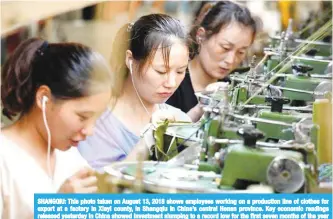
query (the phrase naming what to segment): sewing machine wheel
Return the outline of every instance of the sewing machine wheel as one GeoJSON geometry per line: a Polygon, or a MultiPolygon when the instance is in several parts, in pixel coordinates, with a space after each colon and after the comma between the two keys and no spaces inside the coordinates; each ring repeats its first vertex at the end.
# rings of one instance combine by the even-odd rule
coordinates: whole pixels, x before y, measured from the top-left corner
{"type": "Polygon", "coordinates": [[[267,169],[267,179],[268,183],[272,186],[276,192],[283,193],[294,193],[301,189],[305,182],[304,170],[300,163],[292,159],[288,158],[280,157],[276,157],[270,164],[267,169]]]}
{"type": "Polygon", "coordinates": [[[314,95],[315,99],[326,99],[327,97],[326,95],[331,92],[332,92],[332,82],[328,81],[324,81],[322,82],[316,87],[314,91],[314,95]]]}

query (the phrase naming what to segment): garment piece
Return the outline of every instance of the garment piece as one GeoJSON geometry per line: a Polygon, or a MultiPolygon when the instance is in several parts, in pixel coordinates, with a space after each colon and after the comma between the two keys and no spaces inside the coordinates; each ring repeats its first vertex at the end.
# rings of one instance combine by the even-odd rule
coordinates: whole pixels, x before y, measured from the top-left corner
{"type": "Polygon", "coordinates": [[[62,151],[56,150],[56,161],[53,181],[32,156],[9,138],[2,134],[0,134],[0,140],[1,144],[0,151],[0,215],[2,219],[32,219],[34,210],[34,193],[56,193],[64,182],[67,179],[73,175],[82,168],[89,165],[87,163],[78,152],[77,148],[72,148],[67,151],[62,151]]]}

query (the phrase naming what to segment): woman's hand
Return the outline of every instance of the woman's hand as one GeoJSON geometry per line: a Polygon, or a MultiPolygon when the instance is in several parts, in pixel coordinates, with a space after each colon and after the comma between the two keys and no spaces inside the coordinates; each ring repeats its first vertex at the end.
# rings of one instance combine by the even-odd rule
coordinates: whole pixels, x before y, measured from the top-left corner
{"type": "Polygon", "coordinates": [[[66,180],[62,185],[59,190],[58,193],[92,193],[97,192],[97,178],[93,170],[87,167],[80,170],[71,177],[66,180]]]}
{"type": "MultiPolygon", "coordinates": [[[[197,105],[187,112],[187,115],[191,118],[192,122],[196,122],[199,121],[202,116],[204,112],[200,103],[197,104],[197,105]]],[[[210,84],[205,88],[206,93],[207,92],[214,92],[219,90],[220,89],[227,89],[227,88],[229,84],[226,82],[215,82],[210,84]]]]}
{"type": "Polygon", "coordinates": [[[228,82],[216,82],[209,84],[205,89],[205,91],[209,91],[214,92],[220,89],[227,89],[229,84],[228,82]]]}
{"type": "Polygon", "coordinates": [[[193,123],[194,121],[194,123],[198,121],[199,121],[202,116],[204,112],[201,106],[200,107],[200,103],[197,104],[197,105],[187,112],[187,114],[191,119],[193,123]]]}

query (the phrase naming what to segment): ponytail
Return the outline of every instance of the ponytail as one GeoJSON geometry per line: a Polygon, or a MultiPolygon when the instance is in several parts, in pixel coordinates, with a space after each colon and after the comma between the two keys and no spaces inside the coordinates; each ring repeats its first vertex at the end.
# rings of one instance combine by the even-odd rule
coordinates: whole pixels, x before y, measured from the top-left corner
{"type": "Polygon", "coordinates": [[[34,95],[31,95],[36,88],[36,84],[33,83],[32,76],[32,66],[35,59],[38,53],[38,49],[42,46],[45,41],[37,38],[32,38],[20,44],[18,47],[5,63],[2,69],[1,76],[1,98],[3,106],[2,113],[11,120],[15,116],[20,113],[26,113],[30,108],[34,102],[34,95]]]}
{"type": "Polygon", "coordinates": [[[125,62],[126,58],[126,52],[129,48],[131,29],[131,24],[127,24],[120,28],[120,29],[117,33],[113,42],[111,56],[110,62],[111,70],[113,74],[117,74],[114,78],[118,81],[114,84],[119,87],[114,90],[119,92],[118,93],[114,93],[115,98],[121,95],[123,84],[128,75],[128,69],[125,62]]]}

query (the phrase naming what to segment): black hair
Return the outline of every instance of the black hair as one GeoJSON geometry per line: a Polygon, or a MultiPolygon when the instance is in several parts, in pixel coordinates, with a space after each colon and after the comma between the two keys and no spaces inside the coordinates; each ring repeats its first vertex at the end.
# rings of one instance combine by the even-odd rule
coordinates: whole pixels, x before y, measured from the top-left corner
{"type": "Polygon", "coordinates": [[[157,50],[161,45],[164,62],[167,68],[169,67],[169,56],[171,47],[175,40],[181,40],[187,47],[187,37],[185,31],[180,22],[180,21],[168,15],[162,14],[150,14],[139,18],[134,24],[127,24],[120,29],[117,34],[114,41],[111,57],[111,69],[118,74],[119,84],[121,87],[124,80],[128,74],[128,70],[125,64],[126,50],[130,50],[134,59],[139,61],[139,72],[142,73],[143,68],[146,64],[151,62],[157,50]]]}
{"type": "Polygon", "coordinates": [[[253,31],[253,36],[252,41],[253,41],[258,30],[258,25],[259,19],[252,16],[250,12],[247,8],[240,5],[236,3],[230,1],[226,1],[210,2],[208,1],[201,5],[200,10],[196,17],[194,25],[190,32],[190,57],[193,58],[199,53],[199,45],[196,38],[197,30],[201,27],[205,28],[206,34],[206,39],[208,39],[213,35],[217,34],[222,28],[234,21],[241,24],[246,27],[250,27],[253,31]]]}
{"type": "Polygon", "coordinates": [[[107,87],[111,88],[110,80],[111,76],[108,66],[103,57],[98,53],[92,51],[89,47],[76,43],[50,43],[38,38],[31,38],[21,43],[5,63],[2,69],[1,76],[1,97],[3,109],[3,114],[10,119],[18,114],[22,116],[30,110],[35,102],[35,96],[37,91],[40,86],[45,85],[49,87],[54,98],[59,99],[69,99],[87,96],[101,91],[107,87]]]}

